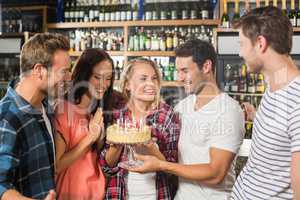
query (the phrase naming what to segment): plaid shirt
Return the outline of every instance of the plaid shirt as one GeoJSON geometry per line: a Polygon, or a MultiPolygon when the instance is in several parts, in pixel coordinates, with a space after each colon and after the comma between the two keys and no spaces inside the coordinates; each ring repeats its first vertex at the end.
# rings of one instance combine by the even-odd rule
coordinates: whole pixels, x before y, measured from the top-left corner
{"type": "MultiPolygon", "coordinates": [[[[178,144],[180,129],[180,124],[178,115],[174,113],[171,107],[164,103],[160,103],[160,107],[147,116],[147,125],[151,126],[152,137],[157,137],[157,142],[159,149],[165,157],[167,161],[172,162],[177,162],[178,158],[178,144]]],[[[126,190],[125,176],[127,175],[127,171],[117,166],[112,168],[109,167],[105,159],[105,155],[109,146],[107,143],[100,155],[100,162],[104,172],[108,177],[108,184],[105,199],[110,200],[125,200],[127,191],[126,190]]],[[[171,183],[169,181],[170,175],[163,172],[156,172],[156,180],[157,200],[162,200],[171,199],[170,187],[171,183]]],[[[131,112],[126,107],[125,109],[116,111],[114,113],[114,120],[119,119],[121,115],[125,119],[131,120],[131,112]]],[[[127,159],[123,151],[120,157],[119,162],[124,161],[127,159]]]]}
{"type": "MultiPolygon", "coordinates": [[[[38,199],[42,199],[48,194],[49,190],[55,188],[54,181],[54,148],[52,140],[49,134],[41,112],[34,108],[20,96],[16,92],[13,88],[15,80],[9,84],[7,93],[0,102],[0,200],[2,197],[3,193],[10,189],[15,189],[23,195],[27,197],[38,199]]],[[[47,114],[50,121],[51,121],[53,115],[47,114]]],[[[46,103],[44,105],[47,111],[49,108],[46,103]]]]}

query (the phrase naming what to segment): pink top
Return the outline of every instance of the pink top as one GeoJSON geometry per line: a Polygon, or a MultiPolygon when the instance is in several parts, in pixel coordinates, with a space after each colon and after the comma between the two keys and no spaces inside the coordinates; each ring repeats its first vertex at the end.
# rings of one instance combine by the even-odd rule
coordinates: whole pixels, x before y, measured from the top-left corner
{"type": "MultiPolygon", "coordinates": [[[[57,196],[59,200],[100,200],[104,198],[105,190],[105,178],[98,161],[96,163],[97,157],[97,153],[91,149],[87,153],[77,160],[69,167],[57,175],[56,180],[56,188],[57,196]]],[[[88,118],[86,114],[79,108],[75,105],[64,100],[61,104],[59,104],[56,110],[55,125],[57,130],[62,136],[65,141],[66,145],[66,151],[69,151],[77,145],[88,133],[88,118]]]]}

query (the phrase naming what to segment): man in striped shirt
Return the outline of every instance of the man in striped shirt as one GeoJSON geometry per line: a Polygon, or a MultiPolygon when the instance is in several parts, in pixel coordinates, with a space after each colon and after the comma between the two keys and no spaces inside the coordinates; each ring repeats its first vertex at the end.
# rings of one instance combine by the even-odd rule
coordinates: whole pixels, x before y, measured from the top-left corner
{"type": "Polygon", "coordinates": [[[247,164],[243,169],[234,186],[231,198],[236,200],[275,199],[300,199],[300,94],[300,72],[290,56],[292,45],[292,26],[289,20],[280,9],[273,7],[266,7],[252,10],[241,18],[234,26],[239,29],[240,41],[240,56],[243,57],[250,71],[257,72],[261,71],[265,75],[268,82],[268,87],[262,99],[254,120],[252,143],[251,149],[247,164]]]}
{"type": "Polygon", "coordinates": [[[4,98],[0,101],[0,200],[41,199],[54,200],[54,191],[50,191],[55,188],[54,178],[55,174],[55,152],[52,132],[51,119],[51,114],[46,99],[47,96],[55,97],[59,88],[65,80],[69,80],[70,59],[68,53],[69,47],[69,43],[65,36],[45,33],[36,35],[26,42],[22,48],[20,59],[21,72],[21,76],[20,80],[13,80],[9,85],[7,93],[4,98]]]}

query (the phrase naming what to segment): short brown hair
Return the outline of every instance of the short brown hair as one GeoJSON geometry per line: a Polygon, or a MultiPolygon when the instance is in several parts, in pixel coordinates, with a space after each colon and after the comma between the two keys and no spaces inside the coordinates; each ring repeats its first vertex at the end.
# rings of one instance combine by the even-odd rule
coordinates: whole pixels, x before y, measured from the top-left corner
{"type": "Polygon", "coordinates": [[[255,43],[258,36],[262,36],[266,38],[268,45],[274,49],[277,53],[282,54],[290,54],[292,47],[292,38],[293,32],[292,25],[287,16],[283,14],[282,10],[276,7],[270,6],[266,6],[268,7],[263,7],[254,9],[233,23],[233,28],[241,28],[244,35],[251,40],[252,44],[255,43]]]}
{"type": "Polygon", "coordinates": [[[20,62],[21,73],[27,72],[28,71],[32,69],[34,65],[39,63],[40,64],[44,65],[46,67],[51,67],[53,63],[52,62],[54,53],[58,50],[62,50],[67,51],[71,48],[70,47],[68,39],[64,36],[60,34],[46,33],[40,33],[35,35],[26,42],[23,46],[21,51],[20,62]]]}

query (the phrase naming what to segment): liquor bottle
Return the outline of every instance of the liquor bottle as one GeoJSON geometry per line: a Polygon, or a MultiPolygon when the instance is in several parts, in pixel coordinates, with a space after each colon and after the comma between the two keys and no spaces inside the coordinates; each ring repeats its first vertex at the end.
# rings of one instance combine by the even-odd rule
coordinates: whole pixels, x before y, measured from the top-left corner
{"type": "Polygon", "coordinates": [[[234,21],[238,20],[240,18],[239,9],[239,0],[235,0],[235,9],[234,13],[233,20],[234,21]]]}
{"type": "Polygon", "coordinates": [[[172,62],[170,62],[169,65],[169,74],[168,81],[174,81],[174,72],[176,71],[175,68],[175,64],[172,62]]]}
{"type": "Polygon", "coordinates": [[[149,30],[147,30],[147,33],[145,43],[145,49],[146,51],[150,51],[151,49],[151,31],[149,30]]]}
{"type": "Polygon", "coordinates": [[[134,51],[134,43],[135,39],[134,35],[130,35],[129,38],[128,51],[134,51]]]}
{"type": "Polygon", "coordinates": [[[233,92],[238,92],[239,86],[239,78],[240,78],[239,74],[239,70],[237,69],[240,69],[236,66],[235,66],[233,71],[233,75],[231,83],[230,91],[233,92]]]}
{"type": "Polygon", "coordinates": [[[265,0],[265,7],[269,6],[270,4],[269,5],[269,0],[265,0]]]}
{"type": "Polygon", "coordinates": [[[295,4],[295,0],[291,0],[291,8],[288,16],[293,27],[296,27],[296,19],[295,4]]]}
{"type": "Polygon", "coordinates": [[[286,4],[286,0],[282,0],[282,5],[281,10],[282,8],[283,15],[287,16],[287,11],[286,4]]]}
{"type": "Polygon", "coordinates": [[[115,77],[115,80],[120,80],[121,73],[121,69],[119,63],[119,61],[116,61],[115,74],[114,73],[115,77]]]}
{"type": "Polygon", "coordinates": [[[132,19],[134,20],[138,20],[138,4],[137,1],[134,5],[132,15],[132,19]]]}
{"type": "Polygon", "coordinates": [[[68,0],[66,0],[64,4],[64,20],[65,22],[69,22],[70,20],[70,10],[69,12],[70,6],[70,1],[68,0]]]}
{"type": "Polygon", "coordinates": [[[300,27],[300,0],[299,0],[299,4],[298,2],[299,7],[298,10],[297,15],[296,19],[297,17],[297,27],[300,27]]]}
{"type": "MultiPolygon", "coordinates": [[[[167,48],[166,43],[166,39],[167,41],[166,35],[164,29],[165,28],[162,28],[158,38],[159,44],[159,50],[162,51],[166,51],[167,48]]],[[[151,49],[154,50],[156,49],[151,49]]],[[[158,50],[157,48],[156,50],[158,50]]]]}
{"type": "Polygon", "coordinates": [[[152,20],[152,5],[148,3],[145,5],[145,20],[152,20]]]}
{"type": "Polygon", "coordinates": [[[203,5],[201,13],[201,18],[204,19],[209,19],[210,17],[210,12],[209,14],[210,8],[210,4],[209,2],[211,1],[207,0],[203,0],[203,5]]]}
{"type": "Polygon", "coordinates": [[[121,10],[123,9],[124,5],[124,4],[120,2],[118,5],[118,2],[116,6],[115,19],[117,21],[121,21],[121,10]]]}
{"type": "Polygon", "coordinates": [[[182,10],[182,14],[181,15],[183,20],[185,20],[189,18],[188,15],[188,5],[186,4],[184,4],[184,6],[182,10]]]}
{"type": "Polygon", "coordinates": [[[191,4],[190,8],[191,6],[190,13],[190,19],[197,19],[197,4],[195,3],[191,3],[191,4]]]}
{"type": "Polygon", "coordinates": [[[231,82],[231,76],[232,68],[230,64],[227,64],[224,69],[224,92],[229,92],[231,87],[230,88],[231,82]]]}
{"type": "Polygon", "coordinates": [[[158,20],[159,18],[158,13],[159,15],[159,7],[157,3],[154,3],[154,7],[152,11],[152,19],[154,20],[158,20]]]}
{"type": "Polygon", "coordinates": [[[166,8],[165,4],[160,4],[159,13],[159,19],[162,20],[166,20],[167,19],[167,15],[166,8]]]}
{"type": "Polygon", "coordinates": [[[278,1],[277,0],[273,0],[273,5],[274,7],[278,7],[278,1]]]}
{"type": "Polygon", "coordinates": [[[145,46],[146,36],[144,30],[144,29],[142,26],[139,33],[139,49],[140,51],[144,51],[145,50],[145,46]]]}
{"type": "Polygon", "coordinates": [[[178,19],[178,3],[174,3],[173,5],[172,3],[171,15],[171,19],[174,20],[178,19]]]}
{"type": "Polygon", "coordinates": [[[160,41],[159,41],[157,33],[154,33],[151,39],[151,50],[156,51],[158,51],[160,47],[160,41]]]}
{"type": "Polygon", "coordinates": [[[260,73],[258,76],[258,79],[256,85],[256,92],[259,93],[264,93],[265,89],[265,85],[264,78],[263,74],[260,73]]]}
{"type": "Polygon", "coordinates": [[[179,45],[179,43],[178,30],[176,26],[175,29],[173,31],[173,46],[175,50],[179,45]]]}
{"type": "Polygon", "coordinates": [[[100,22],[105,21],[105,6],[103,5],[100,6],[99,16],[99,20],[100,22]]]}
{"type": "Polygon", "coordinates": [[[239,85],[239,92],[244,93],[248,92],[247,91],[247,68],[245,64],[243,64],[241,68],[241,75],[239,85]]]}
{"type": "Polygon", "coordinates": [[[167,32],[167,39],[166,43],[167,51],[172,51],[173,49],[173,36],[171,32],[170,31],[169,29],[167,32]]]}
{"type": "Polygon", "coordinates": [[[139,38],[138,32],[139,34],[137,26],[134,34],[134,51],[139,51],[140,50],[139,47],[140,47],[139,42],[140,41],[139,38]]]}
{"type": "Polygon", "coordinates": [[[224,0],[223,3],[224,3],[223,8],[223,14],[221,18],[221,26],[224,28],[229,28],[229,17],[227,11],[227,0],[224,0]]]}
{"type": "Polygon", "coordinates": [[[249,93],[255,93],[256,92],[255,81],[255,74],[254,73],[250,73],[248,79],[249,77],[248,82],[248,90],[247,88],[248,92],[249,93]]]}
{"type": "Polygon", "coordinates": [[[110,16],[110,21],[116,21],[116,11],[117,7],[116,6],[116,2],[113,0],[112,1],[111,9],[110,16]]]}
{"type": "Polygon", "coordinates": [[[127,3],[125,7],[126,9],[125,8],[126,12],[126,19],[127,21],[131,21],[133,18],[132,13],[132,9],[130,3],[131,2],[127,3]]]}

